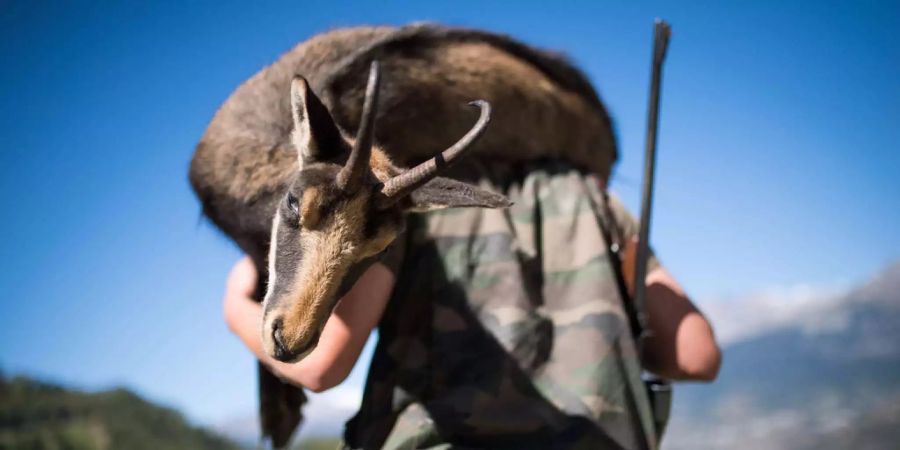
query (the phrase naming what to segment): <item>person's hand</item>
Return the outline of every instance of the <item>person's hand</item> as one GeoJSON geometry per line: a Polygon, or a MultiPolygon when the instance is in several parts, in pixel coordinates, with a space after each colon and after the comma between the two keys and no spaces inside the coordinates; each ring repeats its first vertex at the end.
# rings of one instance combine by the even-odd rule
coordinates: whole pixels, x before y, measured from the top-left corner
{"type": "Polygon", "coordinates": [[[226,287],[223,302],[223,310],[226,322],[233,333],[242,314],[248,307],[248,302],[254,302],[253,297],[256,290],[258,279],[258,273],[253,262],[250,258],[245,256],[236,263],[231,270],[226,281],[226,287]]]}
{"type": "Polygon", "coordinates": [[[244,256],[234,265],[228,276],[226,289],[230,292],[248,297],[252,297],[255,291],[258,280],[258,274],[254,264],[248,256],[244,256]]]}
{"type": "Polygon", "coordinates": [[[282,363],[268,356],[262,348],[261,337],[263,314],[262,305],[254,300],[258,279],[258,273],[252,261],[245,256],[235,264],[228,276],[223,302],[225,320],[229,328],[255,356],[277,376],[285,380],[318,393],[337,385],[346,378],[359,356],[371,331],[380,320],[394,285],[394,275],[388,268],[379,263],[375,264],[364,273],[350,291],[338,303],[322,331],[318,346],[304,359],[295,363],[282,363]]]}

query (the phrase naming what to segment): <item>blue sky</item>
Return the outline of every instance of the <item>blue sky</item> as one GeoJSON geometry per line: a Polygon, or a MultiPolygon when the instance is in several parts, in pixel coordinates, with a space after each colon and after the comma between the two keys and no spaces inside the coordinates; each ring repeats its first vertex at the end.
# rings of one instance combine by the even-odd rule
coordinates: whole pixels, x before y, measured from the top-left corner
{"type": "Polygon", "coordinates": [[[623,155],[612,186],[634,208],[639,196],[652,19],[666,17],[675,29],[665,73],[653,243],[666,264],[697,298],[726,298],[760,288],[798,284],[829,285],[860,281],[899,256],[900,178],[900,5],[895,2],[775,2],[599,3],[497,2],[355,4],[331,1],[271,3],[253,7],[232,2],[146,2],[140,5],[108,2],[3,2],[0,8],[0,194],[3,268],[0,272],[0,367],[7,372],[33,374],[90,389],[125,383],[154,399],[181,408],[194,420],[210,423],[255,410],[255,375],[251,357],[227,331],[221,319],[220,299],[225,273],[240,254],[204,221],[185,177],[193,147],[217,107],[239,83],[310,34],[334,27],[361,24],[401,24],[419,19],[504,31],[532,44],[566,51],[590,76],[614,115],[623,155]]]}

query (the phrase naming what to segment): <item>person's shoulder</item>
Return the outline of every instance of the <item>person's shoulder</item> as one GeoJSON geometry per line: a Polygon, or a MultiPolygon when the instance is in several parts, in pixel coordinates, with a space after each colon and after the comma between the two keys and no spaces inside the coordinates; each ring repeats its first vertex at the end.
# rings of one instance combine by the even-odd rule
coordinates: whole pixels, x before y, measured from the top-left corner
{"type": "Polygon", "coordinates": [[[621,200],[619,196],[614,193],[609,192],[606,197],[609,209],[617,225],[622,231],[624,236],[633,236],[639,231],[637,230],[638,224],[634,214],[632,214],[621,200]]]}

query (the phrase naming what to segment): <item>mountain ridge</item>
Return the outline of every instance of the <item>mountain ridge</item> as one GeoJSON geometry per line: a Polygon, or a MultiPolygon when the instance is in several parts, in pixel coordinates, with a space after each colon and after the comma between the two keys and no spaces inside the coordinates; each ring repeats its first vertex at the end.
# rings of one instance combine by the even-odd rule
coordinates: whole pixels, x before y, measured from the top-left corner
{"type": "Polygon", "coordinates": [[[876,448],[890,438],[900,442],[900,380],[900,312],[900,262],[894,262],[864,283],[831,300],[822,303],[824,308],[810,308],[803,317],[725,346],[723,366],[717,381],[710,385],[681,384],[676,389],[673,420],[663,446],[668,449],[742,448],[801,449],[847,448],[830,445],[839,441],[835,436],[853,436],[852,443],[863,448],[876,448]]]}

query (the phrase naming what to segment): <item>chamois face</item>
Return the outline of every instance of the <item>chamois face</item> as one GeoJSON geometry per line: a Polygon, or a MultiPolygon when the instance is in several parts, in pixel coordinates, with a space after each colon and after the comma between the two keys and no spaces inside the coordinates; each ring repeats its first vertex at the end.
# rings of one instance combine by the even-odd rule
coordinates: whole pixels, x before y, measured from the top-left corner
{"type": "Polygon", "coordinates": [[[338,188],[334,180],[340,168],[334,164],[315,164],[302,170],[279,206],[274,219],[269,259],[269,287],[265,302],[264,346],[267,353],[280,360],[291,361],[303,358],[315,347],[323,327],[339,298],[345,294],[364,270],[377,260],[376,256],[385,250],[402,230],[403,218],[400,208],[394,207],[383,210],[374,209],[375,183],[353,193],[347,193],[338,188]]]}
{"type": "Polygon", "coordinates": [[[460,141],[436,157],[404,172],[391,165],[381,151],[372,151],[372,140],[379,76],[377,63],[372,63],[361,122],[355,141],[345,138],[338,129],[326,108],[311,90],[305,80],[298,77],[292,82],[291,99],[294,124],[293,142],[298,152],[298,173],[279,205],[273,221],[270,246],[268,290],[264,301],[263,346],[267,354],[281,361],[297,361],[309,354],[315,347],[326,322],[338,300],[348,291],[359,277],[395,239],[402,230],[405,211],[460,206],[502,207],[509,204],[505,197],[456,181],[436,176],[438,170],[454,162],[483,131],[489,120],[490,107],[484,102],[474,102],[481,110],[480,120],[460,141]]]}

